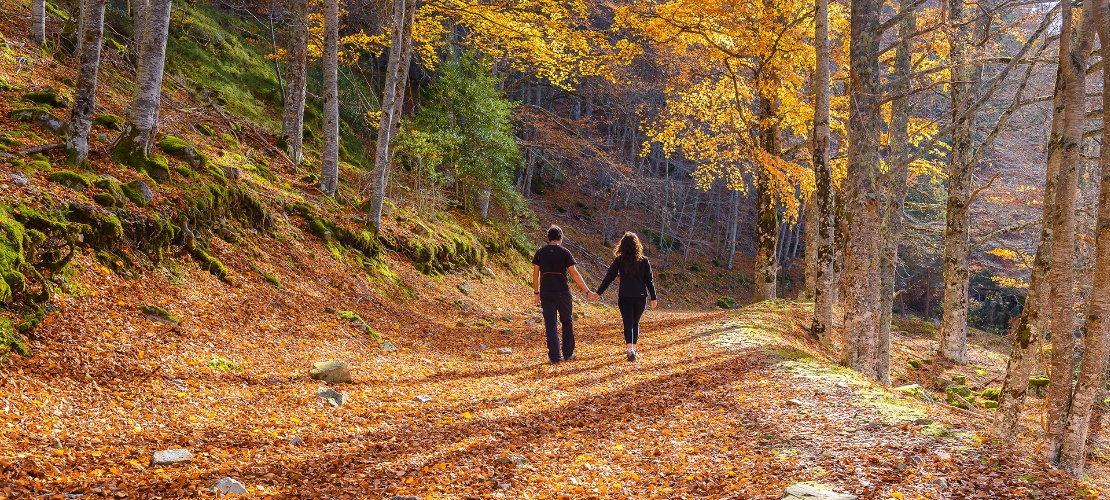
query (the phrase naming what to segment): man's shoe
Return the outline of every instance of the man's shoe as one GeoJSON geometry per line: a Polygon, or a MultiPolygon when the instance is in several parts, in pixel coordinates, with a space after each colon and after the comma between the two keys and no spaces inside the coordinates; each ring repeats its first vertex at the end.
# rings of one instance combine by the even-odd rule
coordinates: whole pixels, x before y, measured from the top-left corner
{"type": "Polygon", "coordinates": [[[631,349],[627,351],[627,361],[632,362],[636,361],[637,357],[636,351],[631,349]]]}
{"type": "Polygon", "coordinates": [[[575,357],[572,353],[572,355],[563,359],[563,361],[571,361],[575,360],[575,357]]]}

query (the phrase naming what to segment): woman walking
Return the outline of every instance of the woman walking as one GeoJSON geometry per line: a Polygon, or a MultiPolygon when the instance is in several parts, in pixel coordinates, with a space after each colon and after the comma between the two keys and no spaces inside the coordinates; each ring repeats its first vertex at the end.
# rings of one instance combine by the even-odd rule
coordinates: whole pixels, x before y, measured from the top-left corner
{"type": "Polygon", "coordinates": [[[636,361],[637,355],[635,348],[639,337],[639,324],[650,298],[650,308],[657,307],[657,298],[651,268],[647,258],[643,254],[643,247],[637,235],[631,232],[625,232],[615,252],[615,258],[596,293],[598,298],[619,275],[618,305],[623,321],[627,360],[636,361]]]}
{"type": "Polygon", "coordinates": [[[552,364],[573,359],[575,346],[572,309],[573,301],[569,284],[568,274],[587,295],[590,300],[600,297],[588,288],[576,267],[576,261],[570,252],[562,246],[563,232],[559,226],[552,225],[547,233],[549,244],[539,249],[533,257],[534,271],[533,281],[536,305],[542,305],[549,359],[552,364]],[[562,341],[561,346],[558,329],[559,322],[562,324],[562,341]]]}

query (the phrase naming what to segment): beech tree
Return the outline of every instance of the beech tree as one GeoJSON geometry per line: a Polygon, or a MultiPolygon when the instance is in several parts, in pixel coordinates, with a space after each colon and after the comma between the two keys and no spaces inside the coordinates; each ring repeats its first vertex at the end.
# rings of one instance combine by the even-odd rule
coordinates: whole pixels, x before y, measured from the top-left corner
{"type": "Polygon", "coordinates": [[[323,65],[323,126],[322,169],[319,187],[322,192],[329,196],[335,196],[338,190],[339,130],[338,73],[338,33],[339,11],[338,0],[324,0],[324,42],[323,65]]]}
{"type": "Polygon", "coordinates": [[[34,43],[42,46],[45,42],[45,26],[46,12],[45,10],[46,0],[31,0],[31,38],[34,43]]]}
{"type": "Polygon", "coordinates": [[[819,341],[826,345],[831,343],[833,270],[834,242],[835,215],[831,168],[829,163],[830,131],[830,82],[829,57],[828,0],[816,0],[815,23],[815,68],[813,85],[814,91],[814,124],[812,144],[814,183],[815,188],[808,204],[810,209],[806,223],[807,233],[807,261],[807,290],[814,299],[814,309],[811,325],[811,332],[819,341]]]}
{"type": "Polygon", "coordinates": [[[1062,156],[1057,182],[1053,220],[1044,222],[1053,224],[1052,262],[1049,277],[1051,289],[1051,336],[1052,356],[1050,364],[1046,419],[1048,424],[1044,451],[1048,462],[1056,463],[1060,455],[1060,448],[1072,395],[1075,337],[1074,333],[1075,319],[1074,308],[1076,299],[1074,280],[1076,225],[1075,212],[1078,187],[1080,147],[1084,132],[1087,66],[1092,44],[1093,17],[1090,10],[1080,11],[1079,20],[1074,19],[1077,13],[1070,2],[1064,1],[1061,14],[1060,63],[1064,84],[1064,110],[1062,134],[1062,156]]]}
{"type": "Polygon", "coordinates": [[[371,178],[371,205],[368,221],[376,229],[380,229],[382,212],[392,154],[391,142],[397,135],[404,98],[405,87],[412,53],[412,32],[416,8],[416,0],[394,0],[392,16],[393,36],[389,54],[376,149],[374,169],[371,178]]]}
{"type": "Polygon", "coordinates": [[[70,159],[79,165],[84,164],[89,150],[88,139],[95,110],[98,73],[103,36],[105,0],[86,0],[82,12],[84,16],[82,34],[82,50],[79,56],[79,63],[73,103],[65,146],[70,159]]]}
{"type": "Polygon", "coordinates": [[[123,163],[134,166],[142,164],[149,153],[155,137],[161,100],[161,91],[172,0],[150,0],[144,15],[145,19],[138,63],[136,73],[134,94],[126,113],[126,122],[122,133],[113,149],[113,156],[123,163]]]}
{"type": "Polygon", "coordinates": [[[309,33],[308,24],[308,0],[291,0],[289,4],[289,37],[286,58],[286,75],[287,89],[286,98],[283,104],[283,115],[281,136],[291,160],[296,164],[300,164],[303,158],[303,122],[307,80],[306,76],[309,33]]]}
{"type": "Polygon", "coordinates": [[[881,383],[889,383],[889,371],[880,372],[878,364],[879,290],[878,268],[880,216],[879,203],[879,154],[882,119],[880,110],[881,92],[879,83],[880,0],[856,0],[851,3],[850,44],[850,70],[853,76],[848,85],[850,108],[848,127],[847,170],[844,209],[845,216],[851,223],[842,225],[845,233],[845,245],[841,300],[844,311],[843,327],[845,343],[841,356],[841,363],[881,383]]]}
{"type": "MultiPolygon", "coordinates": [[[[1100,161],[1101,181],[1095,237],[1096,256],[1092,290],[1086,316],[1086,335],[1084,341],[1084,352],[1077,383],[1075,387],[1061,445],[1059,466],[1076,476],[1081,476],[1085,467],[1088,433],[1092,410],[1097,397],[1105,387],[1107,367],[1110,356],[1110,329],[1106,317],[1110,312],[1110,136],[1105,125],[1106,119],[1104,114],[1100,161]]],[[[1100,40],[1104,56],[1102,70],[1102,110],[1110,110],[1110,70],[1105,61],[1106,48],[1110,48],[1110,16],[1107,0],[1090,0],[1089,10],[1100,40]]]]}

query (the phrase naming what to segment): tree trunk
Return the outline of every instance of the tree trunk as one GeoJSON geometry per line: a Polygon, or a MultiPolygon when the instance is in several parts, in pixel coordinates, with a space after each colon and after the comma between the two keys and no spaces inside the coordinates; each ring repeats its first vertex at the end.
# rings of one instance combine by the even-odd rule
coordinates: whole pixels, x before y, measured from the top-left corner
{"type": "Polygon", "coordinates": [[[125,163],[136,157],[145,157],[149,152],[156,133],[158,115],[161,99],[161,91],[168,33],[172,8],[172,0],[150,0],[145,15],[145,24],[136,73],[135,95],[126,113],[127,119],[123,132],[113,151],[113,155],[125,163]]]}
{"type": "Polygon", "coordinates": [[[89,149],[88,141],[95,109],[98,72],[103,36],[105,0],[86,0],[83,12],[85,18],[83,24],[84,30],[80,35],[83,41],[80,56],[74,99],[66,141],[67,155],[78,165],[84,165],[89,149]]]}
{"type": "Polygon", "coordinates": [[[320,191],[329,196],[334,196],[339,190],[339,0],[324,0],[324,141],[321,162],[320,191]]]}
{"type": "Polygon", "coordinates": [[[42,46],[45,42],[45,21],[46,15],[45,8],[46,0],[32,0],[31,5],[31,37],[33,42],[42,46]]]}
{"type": "MultiPolygon", "coordinates": [[[[1089,426],[1096,397],[1104,390],[1108,360],[1110,356],[1110,332],[1104,319],[1110,312],[1110,136],[1104,128],[1102,136],[1101,159],[1101,178],[1096,231],[1096,252],[1092,292],[1087,313],[1086,334],[1083,358],[1077,383],[1072,398],[1071,406],[1063,436],[1060,455],[1060,467],[1079,478],[1084,470],[1089,426]]],[[[1092,13],[1093,23],[1097,28],[1102,47],[1110,49],[1110,21],[1108,17],[1106,0],[1094,0],[1088,11],[1092,13]]],[[[1110,68],[1103,64],[1103,89],[1110,89],[1110,68]]],[[[1110,92],[1104,90],[1102,97],[1103,109],[1110,109],[1110,92]]]]}
{"type": "Polygon", "coordinates": [[[489,209],[491,197],[491,189],[488,187],[481,187],[479,193],[478,207],[481,219],[485,220],[489,218],[489,209]]]}
{"type": "Polygon", "coordinates": [[[290,14],[290,24],[286,63],[286,71],[287,89],[283,112],[282,130],[281,135],[285,143],[288,155],[295,164],[300,164],[303,159],[303,121],[306,92],[307,46],[309,37],[307,16],[308,10],[308,0],[291,0],[289,4],[290,14]]]}
{"type": "Polygon", "coordinates": [[[1077,200],[1079,156],[1085,118],[1085,94],[1086,72],[1091,46],[1092,16],[1086,11],[1081,16],[1076,42],[1072,45],[1074,8],[1065,1],[1060,44],[1061,64],[1063,68],[1065,99],[1062,151],[1063,155],[1058,180],[1053,225],[1052,263],[1050,272],[1052,313],[1051,332],[1052,356],[1050,366],[1048,395],[1046,400],[1048,431],[1046,437],[1046,460],[1055,464],[1060,456],[1060,446],[1071,400],[1073,377],[1075,338],[1074,332],[1075,320],[1074,316],[1075,292],[1074,288],[1075,234],[1076,227],[1075,212],[1077,200]]]}
{"type": "MultiPolygon", "coordinates": [[[[888,173],[886,178],[884,213],[881,232],[880,277],[880,290],[881,297],[879,339],[879,363],[889,369],[890,328],[892,319],[898,251],[903,227],[902,221],[906,196],[908,192],[908,165],[904,165],[909,157],[909,143],[908,126],[910,115],[909,97],[900,97],[893,100],[891,106],[891,121],[889,134],[890,165],[903,165],[888,173]]],[[[899,27],[900,42],[896,48],[892,80],[901,81],[911,73],[911,38],[916,29],[915,0],[901,0],[900,14],[904,14],[899,27]]],[[[907,84],[899,84],[890,91],[895,95],[905,95],[907,84]]]]}
{"type": "Polygon", "coordinates": [[[779,224],[777,209],[769,177],[768,166],[763,166],[758,174],[759,178],[759,187],[757,191],[758,205],[758,219],[756,227],[756,258],[753,288],[753,302],[759,302],[772,299],[776,296],[777,255],[776,255],[779,224]]]}
{"type": "Polygon", "coordinates": [[[730,222],[729,236],[727,244],[729,255],[727,265],[727,269],[731,271],[734,266],[734,261],[736,249],[739,213],[739,191],[730,190],[731,195],[730,222]]]}
{"type": "MultiPolygon", "coordinates": [[[[951,90],[951,115],[955,126],[952,132],[952,142],[948,168],[948,187],[945,236],[944,289],[942,324],[938,336],[940,356],[959,364],[967,363],[967,328],[969,273],[968,265],[970,212],[969,205],[975,166],[971,162],[973,151],[972,129],[975,121],[975,113],[968,113],[975,99],[973,82],[979,82],[982,72],[979,66],[968,62],[968,51],[973,45],[969,8],[963,0],[950,0],[948,22],[956,28],[949,42],[949,59],[953,62],[951,90]]],[[[980,18],[989,24],[991,15],[980,8],[980,18]]]]}
{"type": "Polygon", "coordinates": [[[1064,87],[1062,68],[1057,71],[1054,98],[1053,116],[1047,148],[1045,182],[1041,237],[1032,266],[1029,287],[1022,313],[1015,327],[1005,376],[999,398],[999,405],[992,427],[992,435],[1003,441],[1010,441],[1016,433],[1017,425],[1024,403],[1028,387],[1028,380],[1037,359],[1037,351],[1043,337],[1044,327],[1048,314],[1049,275],[1053,241],[1054,200],[1057,192],[1057,178],[1062,158],[1062,137],[1064,109],[1064,87]]]}
{"type": "Polygon", "coordinates": [[[382,104],[382,110],[377,139],[374,171],[372,177],[372,195],[369,222],[375,229],[380,229],[382,209],[384,201],[389,169],[392,156],[391,140],[395,135],[393,128],[394,124],[399,122],[399,113],[398,94],[403,102],[404,82],[400,82],[403,70],[407,75],[407,61],[403,61],[406,52],[412,49],[406,49],[406,26],[409,9],[407,0],[394,0],[393,4],[392,19],[393,33],[386,73],[382,104]]]}
{"type": "Polygon", "coordinates": [[[804,219],[803,232],[800,239],[804,242],[804,285],[798,296],[799,301],[813,300],[813,291],[816,286],[816,270],[817,232],[818,226],[815,213],[816,195],[815,191],[807,197],[803,208],[804,212],[803,221],[804,219]]]}
{"type": "Polygon", "coordinates": [[[883,384],[889,383],[889,372],[880,372],[878,365],[879,289],[878,264],[880,217],[878,198],[879,153],[882,125],[879,82],[880,0],[858,0],[851,3],[850,68],[850,113],[848,127],[848,151],[845,206],[845,249],[843,283],[844,334],[846,342],[841,359],[843,364],[883,384]]]}
{"type": "MultiPolygon", "coordinates": [[[[815,39],[816,61],[814,80],[815,98],[813,157],[815,184],[812,205],[812,217],[807,218],[807,262],[813,256],[813,277],[811,293],[814,300],[814,307],[810,333],[823,344],[830,345],[832,338],[832,322],[835,284],[833,265],[834,257],[835,205],[832,187],[831,168],[829,164],[830,128],[830,93],[828,15],[828,0],[816,0],[815,39]]],[[[809,270],[807,265],[807,284],[809,270]]]]}
{"type": "Polygon", "coordinates": [[[131,4],[132,10],[133,29],[131,39],[128,45],[128,50],[131,57],[135,57],[134,61],[138,61],[138,55],[141,51],[141,47],[146,25],[146,14],[149,10],[149,6],[150,0],[132,0],[131,4]]]}
{"type": "Polygon", "coordinates": [[[526,169],[523,178],[523,185],[521,191],[524,199],[529,200],[531,199],[532,191],[531,186],[534,173],[535,159],[536,153],[534,149],[528,149],[527,156],[526,169]]]}

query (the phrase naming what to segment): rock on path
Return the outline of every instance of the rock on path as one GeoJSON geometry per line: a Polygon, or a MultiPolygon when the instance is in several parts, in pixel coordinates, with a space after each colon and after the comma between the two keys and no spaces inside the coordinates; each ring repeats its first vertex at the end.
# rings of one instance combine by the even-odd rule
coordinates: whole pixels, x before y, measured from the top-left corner
{"type": "Polygon", "coordinates": [[[248,494],[249,492],[242,483],[235,479],[228,477],[226,477],[219,480],[213,485],[213,489],[223,494],[248,494]]]}
{"type": "Polygon", "coordinates": [[[153,466],[168,465],[191,462],[194,458],[191,452],[185,449],[169,449],[154,452],[151,463],[153,466]]]}
{"type": "Polygon", "coordinates": [[[348,383],[352,382],[350,372],[345,362],[338,361],[315,362],[309,376],[316,380],[321,380],[331,384],[344,383],[348,383]]]}
{"type": "Polygon", "coordinates": [[[796,483],[786,488],[781,500],[856,500],[857,496],[849,494],[835,492],[830,487],[817,483],[796,483]]]}

